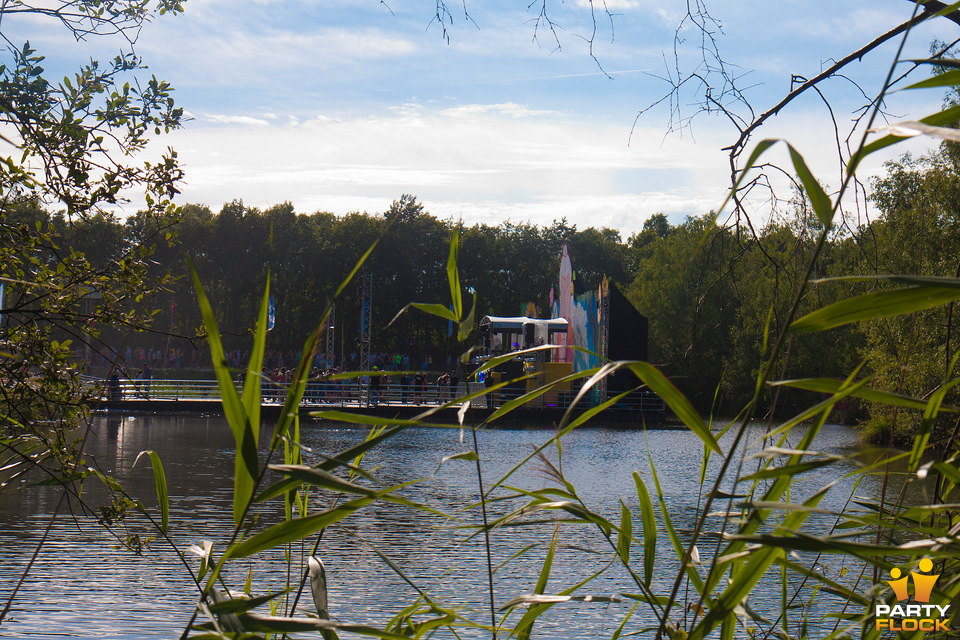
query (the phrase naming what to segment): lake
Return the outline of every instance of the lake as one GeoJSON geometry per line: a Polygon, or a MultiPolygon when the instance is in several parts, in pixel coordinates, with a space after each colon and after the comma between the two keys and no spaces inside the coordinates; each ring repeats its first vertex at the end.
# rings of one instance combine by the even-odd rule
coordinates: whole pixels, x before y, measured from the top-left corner
{"type": "MultiPolygon", "coordinates": [[[[459,526],[479,523],[478,509],[469,507],[479,498],[474,462],[441,459],[471,449],[471,436],[449,428],[411,428],[371,452],[362,464],[387,485],[424,478],[402,494],[458,518],[453,521],[395,504],[373,504],[324,533],[319,553],[327,568],[331,617],[342,621],[382,624],[416,598],[416,592],[371,550],[375,547],[392,559],[410,579],[437,601],[478,622],[490,622],[484,539],[459,526]]],[[[155,539],[140,556],[125,550],[89,516],[73,518],[62,508],[34,567],[17,595],[11,614],[0,628],[0,637],[35,638],[72,637],[130,639],[179,637],[193,610],[198,589],[167,543],[155,539]]],[[[87,446],[90,463],[122,480],[130,493],[154,509],[157,500],[147,457],[132,467],[140,451],[153,449],[162,457],[169,485],[172,538],[180,549],[212,539],[217,556],[222,552],[232,526],[233,438],[223,417],[170,415],[95,416],[87,446]]],[[[620,501],[633,509],[639,504],[632,474],[638,470],[656,501],[650,463],[656,467],[674,525],[686,536],[701,503],[699,477],[703,446],[693,434],[683,430],[642,431],[580,428],[564,439],[561,468],[590,508],[619,524],[620,501]]],[[[0,505],[0,594],[5,602],[56,509],[60,492],[52,487],[34,486],[4,493],[0,505]]],[[[531,527],[504,527],[492,533],[496,586],[497,605],[534,590],[554,524],[531,527]]],[[[610,637],[633,603],[569,603],[557,605],[534,627],[534,638],[565,640],[610,637]]],[[[595,527],[564,525],[547,593],[558,593],[607,566],[612,554],[595,527]]],[[[553,435],[550,428],[484,430],[479,433],[480,455],[486,487],[553,435]]],[[[240,590],[252,570],[254,596],[281,590],[287,577],[281,553],[236,561],[224,575],[229,585],[240,590]]],[[[302,425],[302,442],[313,452],[332,455],[363,440],[367,430],[342,424],[309,422],[302,425]]],[[[826,425],[814,448],[824,453],[847,454],[856,450],[855,432],[846,426],[826,425]]],[[[655,590],[666,594],[679,565],[662,525],[659,534],[655,590]]],[[[593,580],[581,593],[602,596],[638,591],[620,566],[593,580]]],[[[808,474],[794,486],[794,503],[855,467],[844,462],[808,474]]],[[[509,484],[529,490],[551,486],[541,465],[531,464],[511,478],[509,484]]],[[[752,596],[752,607],[776,609],[779,596],[775,587],[752,596]]],[[[822,506],[840,507],[850,495],[851,482],[840,482],[822,506]]],[[[656,620],[640,608],[625,631],[638,631],[656,620]]],[[[880,480],[868,476],[857,489],[860,496],[878,496],[880,480]]],[[[118,531],[149,535],[140,518],[132,515],[118,531]]],[[[259,511],[266,520],[282,517],[280,501],[259,511]]],[[[89,480],[83,495],[94,504],[104,493],[89,480]]],[[[520,505],[502,501],[491,507],[499,516],[520,505]]],[[[716,538],[700,539],[700,555],[707,557],[716,538]]],[[[458,630],[462,638],[484,638],[490,634],[458,630]]],[[[318,510],[330,497],[316,495],[311,506],[318,510]]],[[[639,510],[635,510],[635,535],[642,541],[639,510]]],[[[308,594],[298,615],[314,611],[308,594]]],[[[755,425],[749,439],[755,443],[764,428],[755,425]]],[[[825,531],[834,520],[817,515],[825,531]]],[[[639,558],[643,543],[637,543],[633,556],[639,558]]],[[[714,456],[709,469],[715,470],[720,458],[714,456]]],[[[556,447],[547,456],[556,464],[556,447]]],[[[194,568],[199,558],[187,555],[194,568]]],[[[799,429],[789,444],[799,441],[799,429]]]]}

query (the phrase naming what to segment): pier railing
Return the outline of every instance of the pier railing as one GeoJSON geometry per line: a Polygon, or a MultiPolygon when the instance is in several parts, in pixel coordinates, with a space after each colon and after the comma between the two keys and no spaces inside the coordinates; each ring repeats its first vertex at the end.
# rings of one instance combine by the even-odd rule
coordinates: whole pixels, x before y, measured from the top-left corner
{"type": "MultiPolygon", "coordinates": [[[[301,404],[308,407],[367,407],[377,405],[432,405],[441,404],[483,389],[483,383],[461,383],[456,390],[435,385],[422,386],[394,384],[382,385],[378,391],[370,387],[369,382],[355,381],[317,382],[308,384],[301,404]]],[[[110,401],[148,400],[153,401],[221,401],[216,380],[180,380],[174,379],[128,380],[100,381],[103,399],[110,401]]],[[[653,393],[634,393],[616,405],[615,409],[638,411],[652,414],[664,412],[664,402],[653,393]]],[[[520,390],[501,389],[472,400],[473,406],[480,408],[499,406],[518,395],[520,390]]],[[[284,402],[286,385],[265,382],[262,386],[262,400],[267,404],[284,402]]],[[[563,393],[549,401],[541,397],[526,405],[531,408],[565,408],[572,399],[573,393],[563,393]]]]}

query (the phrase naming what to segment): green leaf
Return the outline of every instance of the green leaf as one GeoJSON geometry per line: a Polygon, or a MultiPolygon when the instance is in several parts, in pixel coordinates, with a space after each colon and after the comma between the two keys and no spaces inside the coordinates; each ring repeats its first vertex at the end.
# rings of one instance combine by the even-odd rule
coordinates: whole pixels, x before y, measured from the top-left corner
{"type": "Polygon", "coordinates": [[[224,558],[237,557],[244,557],[291,542],[300,540],[314,533],[351,515],[358,510],[374,501],[370,496],[353,500],[315,515],[304,518],[281,522],[247,539],[228,548],[224,558]]]}
{"type": "Polygon", "coordinates": [[[477,306],[477,297],[474,292],[473,299],[473,303],[470,311],[466,318],[459,322],[458,329],[458,341],[462,342],[466,340],[474,329],[475,319],[475,314],[477,306]]]}
{"type": "Polygon", "coordinates": [[[212,308],[205,294],[198,275],[191,262],[190,268],[202,315],[224,413],[237,444],[234,478],[234,491],[233,510],[235,525],[239,527],[253,492],[255,479],[258,475],[259,463],[257,457],[257,439],[253,437],[254,430],[244,404],[238,394],[227,366],[219,331],[212,308]]]}
{"type": "Polygon", "coordinates": [[[807,166],[802,156],[792,145],[788,144],[789,152],[795,169],[814,210],[821,223],[827,228],[831,225],[834,213],[834,209],[831,200],[807,166]]]}
{"type": "Polygon", "coordinates": [[[389,327],[402,315],[411,307],[442,318],[452,322],[459,322],[459,318],[455,317],[453,311],[445,305],[436,303],[408,303],[393,317],[387,325],[389,327]]]}
{"type": "MultiPolygon", "coordinates": [[[[856,171],[860,162],[866,157],[871,154],[887,147],[898,143],[904,140],[902,136],[888,135],[867,145],[861,150],[854,154],[848,163],[847,169],[847,173],[854,174],[856,171]]],[[[921,119],[920,122],[935,126],[948,126],[960,120],[960,104],[921,119]]]]}
{"type": "Polygon", "coordinates": [[[935,88],[949,86],[955,86],[960,85],[960,69],[952,69],[943,73],[939,73],[931,77],[903,88],[902,90],[907,90],[929,88],[935,88]]]}
{"type": "Polygon", "coordinates": [[[826,466],[837,462],[838,458],[826,458],[798,464],[778,465],[769,466],[753,474],[747,475],[740,479],[745,482],[781,477],[787,477],[792,478],[800,474],[826,466]]]}
{"type": "Polygon", "coordinates": [[[939,17],[948,15],[960,9],[960,2],[954,2],[946,5],[936,13],[933,17],[939,17]]]}
{"type": "Polygon", "coordinates": [[[459,229],[455,228],[452,233],[450,249],[447,266],[447,274],[453,308],[452,312],[454,317],[453,321],[458,322],[462,319],[462,299],[461,288],[458,269],[459,233],[459,229]]]}
{"type": "MultiPolygon", "coordinates": [[[[861,387],[849,395],[861,398],[873,402],[922,410],[926,408],[927,402],[899,394],[872,389],[865,387],[861,387]]],[[[830,378],[810,378],[806,379],[787,380],[771,382],[770,386],[785,386],[828,394],[835,394],[844,390],[844,381],[830,378]]],[[[944,407],[944,410],[957,411],[956,407],[944,407]]]]}
{"type": "MultiPolygon", "coordinates": [[[[342,452],[336,456],[332,457],[317,465],[314,468],[330,471],[337,468],[350,465],[352,460],[362,455],[374,447],[397,434],[410,425],[405,422],[406,423],[394,426],[342,452]]],[[[272,485],[256,496],[255,501],[261,502],[283,494],[299,486],[300,480],[287,478],[272,485]]],[[[322,412],[326,416],[326,412],[322,412]]]]}
{"type": "Polygon", "coordinates": [[[169,517],[169,504],[166,479],[161,460],[158,454],[152,450],[146,450],[139,453],[132,466],[135,467],[140,458],[146,453],[149,457],[153,471],[155,483],[159,506],[161,513],[161,532],[166,533],[168,527],[169,517]]]}
{"type": "Polygon", "coordinates": [[[378,496],[377,492],[350,482],[324,470],[300,465],[270,465],[269,469],[285,474],[296,480],[333,491],[360,495],[374,498],[378,496]]]}
{"type": "Polygon", "coordinates": [[[268,270],[267,280],[262,297],[254,337],[254,341],[247,367],[241,399],[252,428],[252,432],[255,437],[259,436],[262,373],[266,342],[269,306],[270,275],[268,270]]]}
{"type": "Polygon", "coordinates": [[[442,459],[440,465],[444,464],[449,461],[454,460],[461,460],[476,461],[478,458],[477,454],[473,451],[467,451],[447,456],[442,459]]]}
{"type": "Polygon", "coordinates": [[[703,441],[706,446],[717,453],[723,455],[722,450],[710,430],[683,394],[657,369],[648,363],[644,362],[631,362],[628,366],[650,389],[663,399],[680,420],[703,441]]]}
{"type": "MultiPolygon", "coordinates": [[[[555,525],[553,535],[537,583],[534,590],[534,594],[544,594],[549,580],[549,579],[559,535],[559,525],[555,525]]],[[[517,635],[517,640],[529,640],[535,620],[546,609],[542,607],[531,607],[521,618],[515,628],[517,635]]]]}
{"type": "Polygon", "coordinates": [[[409,640],[408,636],[396,634],[365,625],[333,622],[333,621],[309,618],[296,618],[269,616],[261,616],[254,614],[242,614],[238,617],[244,628],[248,630],[278,634],[314,631],[330,631],[341,630],[361,635],[370,636],[387,640],[409,640]]]}
{"type": "Polygon", "coordinates": [[[310,354],[301,358],[287,391],[283,407],[278,420],[274,434],[271,449],[278,446],[279,440],[287,435],[290,427],[294,421],[299,419],[299,406],[305,393],[311,365],[316,348],[321,336],[326,330],[326,322],[327,314],[307,339],[301,351],[302,354],[310,354]]]}
{"type": "Polygon", "coordinates": [[[275,594],[271,594],[254,598],[239,598],[223,600],[209,605],[210,611],[216,614],[235,613],[244,613],[280,597],[289,591],[289,589],[275,594]]]}
{"type": "Polygon", "coordinates": [[[634,471],[633,475],[640,504],[644,538],[644,582],[649,588],[652,581],[656,555],[657,527],[652,501],[648,491],[639,473],[634,471]]]}
{"type": "Polygon", "coordinates": [[[621,519],[617,543],[617,552],[621,562],[625,565],[629,565],[631,547],[632,543],[632,519],[630,510],[621,502],[621,519]]]}
{"type": "MultiPolygon", "coordinates": [[[[744,564],[704,617],[690,633],[691,640],[699,640],[708,636],[716,626],[732,614],[754,588],[774,561],[783,557],[783,552],[775,542],[794,538],[789,532],[796,531],[811,512],[802,510],[789,513],[778,530],[782,534],[766,536],[774,542],[752,552],[747,558],[744,564]]],[[[808,507],[816,507],[828,491],[829,486],[819,490],[803,503],[808,507]]]]}
{"type": "MultiPolygon", "coordinates": [[[[663,522],[678,561],[682,561],[686,554],[686,549],[673,523],[668,510],[664,493],[658,477],[651,453],[648,446],[647,455],[657,494],[663,522]]],[[[689,579],[698,593],[702,594],[704,589],[703,580],[692,564],[688,563],[680,570],[685,570],[689,579]]],[[[645,532],[645,554],[646,550],[646,530],[645,532]]]]}
{"type": "Polygon", "coordinates": [[[805,333],[825,330],[854,322],[877,318],[901,315],[932,308],[960,299],[960,288],[925,285],[919,285],[888,291],[876,292],[858,296],[829,305],[800,318],[792,323],[789,329],[795,333],[805,333]]]}

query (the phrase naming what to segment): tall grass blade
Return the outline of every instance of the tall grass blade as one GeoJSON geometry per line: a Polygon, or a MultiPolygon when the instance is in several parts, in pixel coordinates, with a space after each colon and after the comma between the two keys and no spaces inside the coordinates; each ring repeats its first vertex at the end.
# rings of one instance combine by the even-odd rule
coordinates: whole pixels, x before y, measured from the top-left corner
{"type": "MultiPolygon", "coordinates": [[[[923,410],[928,406],[925,401],[913,398],[900,394],[872,389],[868,387],[861,387],[849,395],[873,402],[915,409],[923,410]]],[[[785,380],[768,383],[772,386],[786,386],[799,389],[829,394],[837,394],[844,388],[846,383],[842,380],[827,378],[809,378],[807,379],[785,380]]],[[[941,410],[958,411],[956,407],[943,406],[941,410]]]]}
{"type": "Polygon", "coordinates": [[[227,365],[218,327],[212,308],[205,294],[197,273],[191,263],[191,271],[202,315],[224,413],[237,444],[235,464],[233,512],[235,525],[239,526],[253,493],[255,481],[259,474],[257,425],[254,425],[235,387],[227,365]]]}
{"type": "Polygon", "coordinates": [[[630,362],[627,367],[632,371],[653,391],[664,400],[681,421],[703,441],[705,445],[718,454],[723,455],[722,450],[709,429],[700,416],[681,392],[657,369],[648,363],[644,362],[630,362]]]}
{"type": "Polygon", "coordinates": [[[270,276],[268,272],[255,329],[253,342],[244,379],[241,399],[248,419],[253,428],[253,432],[258,438],[259,434],[261,400],[262,366],[265,352],[269,307],[269,294],[270,276]]]}
{"type": "MultiPolygon", "coordinates": [[[[706,637],[725,619],[732,615],[751,592],[770,566],[780,557],[781,551],[778,547],[771,544],[760,548],[752,552],[744,564],[740,567],[730,584],[709,608],[707,614],[690,633],[690,640],[699,640],[706,637]]],[[[787,515],[778,531],[784,532],[779,536],[770,536],[767,538],[789,538],[791,533],[797,530],[811,512],[807,511],[796,511],[787,515]]],[[[823,498],[830,487],[824,487],[804,502],[805,506],[816,507],[823,498]]]]}
{"type": "MultiPolygon", "coordinates": [[[[687,555],[685,547],[678,534],[668,510],[664,493],[650,452],[648,447],[648,458],[657,494],[664,525],[678,560],[682,562],[687,555]]],[[[681,569],[681,573],[685,571],[690,581],[701,596],[705,595],[703,579],[690,563],[686,563],[681,569]]]]}
{"type": "MultiPolygon", "coordinates": [[[[384,430],[378,434],[352,447],[341,452],[337,456],[323,461],[313,467],[324,471],[331,471],[340,467],[349,466],[353,460],[395,435],[408,426],[407,421],[403,421],[403,423],[384,430]]],[[[272,485],[256,496],[255,501],[259,502],[268,500],[300,486],[300,480],[287,478],[272,485]]],[[[346,414],[352,416],[355,414],[346,414]]]]}
{"type": "Polygon", "coordinates": [[[960,82],[960,69],[951,69],[951,70],[940,73],[923,80],[907,86],[902,89],[907,90],[930,88],[936,88],[950,86],[957,86],[960,82]]]}
{"type": "Polygon", "coordinates": [[[919,285],[900,289],[865,294],[831,304],[798,319],[791,324],[790,329],[793,333],[803,333],[826,330],[854,322],[873,319],[907,314],[932,308],[960,299],[960,289],[956,288],[930,285],[919,285]]]}
{"type": "Polygon", "coordinates": [[[630,510],[621,502],[621,520],[618,533],[617,546],[617,553],[621,561],[625,566],[629,564],[633,538],[632,533],[632,518],[630,510]]]}
{"type": "Polygon", "coordinates": [[[833,217],[834,208],[830,198],[809,169],[802,156],[792,145],[788,144],[789,152],[795,169],[813,209],[821,223],[826,227],[830,227],[833,217]]]}
{"type": "MultiPolygon", "coordinates": [[[[558,540],[559,532],[559,524],[554,528],[554,532],[533,594],[540,595],[545,593],[553,563],[554,556],[558,540]]],[[[534,622],[544,609],[536,609],[532,606],[521,618],[515,628],[517,636],[517,640],[530,640],[534,622]]]]}
{"type": "Polygon", "coordinates": [[[243,613],[268,603],[282,596],[286,591],[252,598],[241,597],[243,598],[224,599],[209,606],[210,611],[215,614],[234,613],[243,613]]]}
{"type": "Polygon", "coordinates": [[[640,505],[641,518],[643,524],[644,546],[644,583],[648,588],[651,586],[655,564],[657,536],[657,526],[651,498],[643,481],[638,472],[634,472],[633,476],[640,505]]]}
{"type": "Polygon", "coordinates": [[[225,557],[233,558],[244,557],[284,544],[302,539],[351,515],[356,511],[373,502],[374,498],[364,497],[355,499],[312,516],[282,522],[228,548],[225,557]]]}
{"type": "Polygon", "coordinates": [[[146,450],[139,453],[132,466],[135,467],[140,458],[147,453],[151,462],[161,516],[161,532],[166,533],[169,521],[169,504],[167,484],[162,462],[158,454],[152,450],[146,450]]]}
{"type": "Polygon", "coordinates": [[[459,322],[458,331],[458,341],[463,342],[467,339],[474,329],[475,319],[475,315],[477,307],[477,297],[475,293],[473,294],[472,304],[469,314],[459,322]]]}
{"type": "MultiPolygon", "coordinates": [[[[862,160],[869,155],[885,148],[903,141],[903,136],[887,135],[872,142],[853,155],[848,163],[847,170],[848,174],[854,174],[862,160]]],[[[947,126],[960,120],[960,104],[922,118],[919,122],[935,126],[947,126]]]]}
{"type": "Polygon", "coordinates": [[[451,235],[451,241],[450,248],[446,270],[450,291],[455,321],[459,322],[462,317],[462,295],[458,267],[459,237],[459,228],[454,228],[451,235]]]}
{"type": "Polygon", "coordinates": [[[378,493],[370,489],[358,485],[321,469],[299,465],[270,465],[270,469],[284,474],[298,481],[336,492],[346,493],[376,498],[378,493]]]}

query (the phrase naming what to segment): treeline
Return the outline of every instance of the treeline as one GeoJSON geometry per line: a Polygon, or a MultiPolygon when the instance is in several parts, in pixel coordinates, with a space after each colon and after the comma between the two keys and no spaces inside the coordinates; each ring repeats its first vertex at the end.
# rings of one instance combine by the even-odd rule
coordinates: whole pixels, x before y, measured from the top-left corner
{"type": "MultiPolygon", "coordinates": [[[[702,410],[723,414],[739,408],[752,392],[765,352],[785,327],[796,292],[805,278],[819,223],[799,197],[788,215],[761,228],[740,224],[721,225],[709,214],[672,224],[661,213],[647,220],[642,231],[624,239],[616,229],[578,229],[563,219],[548,226],[510,223],[466,226],[431,215],[413,196],[404,195],[382,214],[298,214],[288,202],[262,211],[233,200],[216,213],[204,206],[184,205],[179,223],[167,230],[154,227],[149,216],[133,216],[124,222],[101,216],[69,224],[26,204],[17,209],[21,222],[52,221],[66,247],[82,250],[94,265],[116,259],[128,245],[159,237],[152,261],[158,275],[167,269],[175,276],[155,298],[138,303],[156,309],[150,332],[112,330],[124,345],[202,350],[201,322],[188,267],[193,264],[218,314],[227,349],[245,349],[269,269],[277,322],[269,337],[270,349],[295,355],[306,335],[316,327],[332,295],[367,249],[376,245],[365,265],[373,279],[372,350],[441,363],[463,351],[444,322],[413,310],[393,319],[408,302],[442,302],[449,299],[445,269],[451,233],[460,233],[460,278],[465,290],[476,293],[477,316],[522,314],[530,302],[547,315],[550,289],[556,286],[562,244],[569,243],[579,288],[594,288],[606,274],[650,320],[649,355],[702,410]]],[[[839,229],[811,272],[813,278],[901,273],[960,276],[960,202],[955,165],[944,152],[924,159],[905,158],[889,165],[887,175],[873,185],[873,202],[882,214],[871,223],[839,229]]],[[[844,377],[864,362],[860,375],[875,376],[871,386],[922,397],[942,381],[956,344],[951,306],[921,314],[792,337],[774,375],[781,377],[844,377]]],[[[335,348],[338,360],[359,349],[360,295],[357,281],[336,301],[335,348]]],[[[809,285],[799,307],[801,314],[848,296],[888,285],[876,280],[835,280],[809,285]]],[[[881,433],[895,425],[908,431],[915,419],[877,410],[870,415],[870,427],[881,433]]],[[[807,399],[770,389],[769,405],[783,411],[807,399]]]]}

